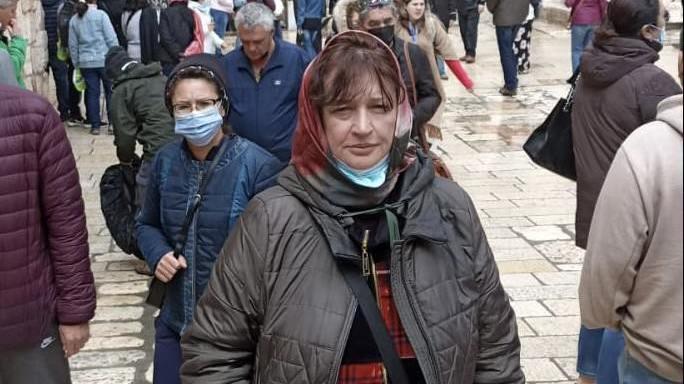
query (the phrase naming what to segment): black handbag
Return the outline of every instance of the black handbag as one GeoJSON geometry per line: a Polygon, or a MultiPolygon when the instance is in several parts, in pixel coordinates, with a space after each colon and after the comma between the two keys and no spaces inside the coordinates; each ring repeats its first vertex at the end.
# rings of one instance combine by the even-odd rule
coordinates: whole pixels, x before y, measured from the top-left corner
{"type": "Polygon", "coordinates": [[[576,82],[579,76],[577,72],[569,81],[571,88],[566,98],[561,98],[543,123],[534,130],[523,146],[524,150],[534,163],[554,173],[572,180],[576,181],[576,173],[575,158],[573,149],[571,116],[576,82]]]}

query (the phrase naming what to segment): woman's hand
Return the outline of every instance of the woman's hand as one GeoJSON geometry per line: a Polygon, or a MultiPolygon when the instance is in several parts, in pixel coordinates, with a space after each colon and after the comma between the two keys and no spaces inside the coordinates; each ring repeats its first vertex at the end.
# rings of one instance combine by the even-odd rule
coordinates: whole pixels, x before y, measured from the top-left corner
{"type": "Polygon", "coordinates": [[[183,256],[179,256],[177,260],[174,256],[172,251],[164,255],[158,263],[155,272],[155,277],[161,281],[165,283],[169,282],[175,275],[178,270],[187,268],[187,261],[183,256]]]}
{"type": "Polygon", "coordinates": [[[59,333],[65,355],[67,359],[79,352],[90,338],[89,326],[88,322],[83,324],[71,325],[59,325],[59,333]]]}

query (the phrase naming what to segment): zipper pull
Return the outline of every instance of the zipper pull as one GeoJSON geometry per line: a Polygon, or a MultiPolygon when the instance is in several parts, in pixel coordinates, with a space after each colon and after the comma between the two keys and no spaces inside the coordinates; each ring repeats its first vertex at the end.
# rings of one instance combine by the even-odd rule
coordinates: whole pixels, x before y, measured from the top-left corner
{"type": "Polygon", "coordinates": [[[362,277],[366,277],[370,276],[371,271],[370,262],[370,257],[368,253],[368,245],[370,230],[364,230],[362,245],[362,277]]]}

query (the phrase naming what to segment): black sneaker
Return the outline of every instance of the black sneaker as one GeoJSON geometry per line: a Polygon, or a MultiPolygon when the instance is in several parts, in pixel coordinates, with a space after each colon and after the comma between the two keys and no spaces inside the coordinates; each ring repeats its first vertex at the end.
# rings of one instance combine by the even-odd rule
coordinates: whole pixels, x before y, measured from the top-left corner
{"type": "Polygon", "coordinates": [[[66,125],[69,127],[74,127],[81,126],[85,123],[85,119],[84,118],[79,116],[74,116],[76,117],[71,117],[66,120],[66,125]]]}
{"type": "Polygon", "coordinates": [[[100,135],[100,129],[98,128],[91,128],[90,133],[92,135],[96,135],[94,136],[100,135]]]}
{"type": "Polygon", "coordinates": [[[517,90],[515,89],[509,89],[505,86],[499,89],[499,93],[504,96],[516,96],[517,94],[517,90]]]}

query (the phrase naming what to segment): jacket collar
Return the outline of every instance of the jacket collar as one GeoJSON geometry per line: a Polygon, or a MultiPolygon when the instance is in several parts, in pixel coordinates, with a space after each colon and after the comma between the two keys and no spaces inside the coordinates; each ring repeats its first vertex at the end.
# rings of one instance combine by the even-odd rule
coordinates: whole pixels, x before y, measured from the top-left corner
{"type": "MultiPolygon", "coordinates": [[[[273,37],[275,46],[272,54],[268,61],[262,70],[262,77],[266,73],[272,69],[285,66],[280,60],[280,54],[282,43],[281,39],[273,37]]],[[[238,70],[244,70],[253,75],[252,71],[252,67],[251,63],[248,58],[244,53],[241,46],[239,53],[239,59],[237,62],[237,66],[238,70]]]]}

